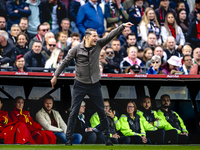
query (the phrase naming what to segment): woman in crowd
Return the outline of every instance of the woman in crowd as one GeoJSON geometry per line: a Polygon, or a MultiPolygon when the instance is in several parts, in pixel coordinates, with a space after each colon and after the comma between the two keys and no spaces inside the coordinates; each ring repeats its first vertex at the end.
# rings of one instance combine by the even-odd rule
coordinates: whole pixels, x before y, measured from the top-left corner
{"type": "Polygon", "coordinates": [[[151,60],[151,65],[149,69],[148,69],[146,73],[149,74],[164,74],[161,67],[160,68],[161,64],[161,60],[160,56],[156,55],[154,55],[151,60]]]}
{"type": "Polygon", "coordinates": [[[147,42],[147,36],[149,32],[154,32],[156,35],[158,43],[161,44],[160,31],[160,26],[157,20],[154,9],[149,7],[148,8],[147,7],[140,23],[139,28],[141,34],[142,42],[142,43],[147,42]]]}
{"type": "Polygon", "coordinates": [[[13,121],[22,122],[26,124],[26,126],[30,132],[36,144],[56,144],[56,137],[52,131],[42,130],[42,129],[41,125],[34,121],[33,122],[33,118],[30,115],[29,111],[24,111],[23,109],[24,105],[24,101],[23,97],[19,96],[15,98],[15,105],[14,109],[10,112],[10,116],[12,120],[13,121]]]}
{"type": "Polygon", "coordinates": [[[179,71],[179,67],[181,67],[182,66],[181,61],[181,59],[179,57],[175,56],[171,56],[170,59],[166,60],[168,61],[166,62],[165,63],[161,65],[162,70],[163,68],[163,73],[166,74],[173,74],[172,71],[173,70],[175,71],[173,72],[179,71]]]}
{"type": "Polygon", "coordinates": [[[19,55],[16,57],[15,64],[13,65],[13,69],[12,67],[11,71],[22,72],[31,72],[31,70],[26,67],[25,64],[25,60],[23,55],[19,55]]]}
{"type": "Polygon", "coordinates": [[[152,49],[148,47],[148,49],[147,47],[144,51],[143,59],[145,63],[144,65],[145,65],[147,61],[151,60],[151,59],[153,55],[153,50],[152,49]]]}
{"type": "Polygon", "coordinates": [[[13,42],[15,45],[17,42],[17,38],[20,32],[21,32],[20,28],[18,24],[13,24],[11,27],[10,35],[11,37],[10,38],[13,42]]]}
{"type": "Polygon", "coordinates": [[[55,48],[52,53],[50,57],[46,62],[45,64],[45,68],[52,69],[50,68],[55,68],[56,69],[60,64],[62,60],[64,55],[64,51],[60,49],[56,48],[55,48]]]}
{"type": "Polygon", "coordinates": [[[146,133],[143,125],[144,123],[144,119],[141,119],[139,115],[136,114],[137,110],[137,106],[136,106],[135,102],[129,101],[126,107],[126,114],[122,114],[119,120],[120,124],[120,132],[125,136],[126,136],[130,137],[131,141],[131,144],[138,144],[149,143],[148,139],[146,137],[146,133]]]}
{"type": "Polygon", "coordinates": [[[165,23],[163,27],[161,27],[161,34],[163,42],[166,42],[168,37],[171,36],[173,36],[176,40],[176,45],[178,46],[177,50],[181,50],[183,46],[185,43],[185,38],[181,28],[180,29],[180,25],[179,27],[176,22],[175,17],[173,14],[173,12],[172,14],[171,12],[167,14],[165,19],[165,23]]]}
{"type": "Polygon", "coordinates": [[[124,68],[125,70],[125,67],[128,67],[133,65],[136,64],[140,66],[143,66],[143,64],[141,60],[137,58],[137,53],[138,49],[136,47],[132,46],[127,49],[128,56],[124,58],[123,59],[123,60],[120,64],[120,68],[122,69],[122,73],[124,68]]]}
{"type": "Polygon", "coordinates": [[[2,99],[0,97],[0,140],[4,140],[4,144],[35,144],[35,143],[32,137],[25,124],[26,123],[18,122],[16,121],[12,122],[9,117],[8,112],[1,109],[3,105],[2,99]]]}
{"type": "Polygon", "coordinates": [[[189,21],[187,18],[186,10],[184,9],[180,9],[177,13],[177,23],[181,28],[184,35],[186,37],[187,32],[189,25],[188,23],[189,21]]]}

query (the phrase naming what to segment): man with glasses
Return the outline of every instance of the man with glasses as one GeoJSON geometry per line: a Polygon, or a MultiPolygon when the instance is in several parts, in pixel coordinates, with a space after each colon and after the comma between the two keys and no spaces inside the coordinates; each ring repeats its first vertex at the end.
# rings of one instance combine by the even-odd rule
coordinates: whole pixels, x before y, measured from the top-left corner
{"type": "MultiPolygon", "coordinates": [[[[117,144],[128,144],[130,143],[130,139],[129,138],[124,136],[120,136],[117,132],[120,128],[120,124],[118,120],[118,118],[119,117],[115,116],[115,111],[111,109],[110,104],[108,100],[105,100],[104,103],[104,110],[107,116],[107,119],[109,126],[110,135],[112,143],[117,144]]],[[[95,129],[93,130],[97,130],[102,131],[102,130],[99,117],[97,112],[95,113],[94,113],[90,120],[91,127],[95,129]]]]}
{"type": "Polygon", "coordinates": [[[41,41],[43,45],[44,41],[45,34],[49,31],[48,30],[47,26],[42,24],[43,25],[39,25],[37,29],[37,33],[38,33],[34,38],[30,40],[29,47],[29,49],[31,49],[34,42],[35,41],[41,41]]]}
{"type": "Polygon", "coordinates": [[[163,94],[160,99],[161,101],[161,107],[157,112],[158,116],[159,116],[164,120],[166,124],[164,128],[165,130],[165,140],[170,141],[170,139],[174,139],[175,136],[177,140],[178,141],[173,141],[174,145],[176,143],[182,144],[186,144],[189,143],[188,136],[189,132],[187,131],[186,126],[185,126],[183,121],[178,114],[174,111],[173,111],[169,108],[171,104],[170,96],[166,94],[163,94]]]}
{"type": "Polygon", "coordinates": [[[43,49],[41,53],[43,53],[46,57],[48,60],[50,58],[51,54],[55,48],[56,46],[56,40],[53,38],[52,38],[48,39],[48,40],[45,47],[43,47],[43,49]]]}
{"type": "Polygon", "coordinates": [[[184,55],[183,58],[183,65],[179,70],[182,72],[186,75],[190,74],[190,71],[193,65],[192,59],[191,55],[184,55]]]}

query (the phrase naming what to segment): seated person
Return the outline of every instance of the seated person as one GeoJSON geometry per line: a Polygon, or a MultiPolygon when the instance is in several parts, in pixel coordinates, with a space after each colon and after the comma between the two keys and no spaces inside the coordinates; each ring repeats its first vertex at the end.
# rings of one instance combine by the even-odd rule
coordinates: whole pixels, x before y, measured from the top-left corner
{"type": "Polygon", "coordinates": [[[142,46],[142,49],[145,50],[146,48],[150,48],[154,51],[157,41],[156,34],[151,32],[149,32],[147,36],[147,42],[144,42],[142,46]]]}
{"type": "Polygon", "coordinates": [[[45,58],[49,59],[52,53],[56,46],[56,40],[53,38],[49,38],[46,43],[46,46],[44,46],[42,52],[40,53],[42,53],[47,57],[45,58]]]}
{"type": "Polygon", "coordinates": [[[42,42],[38,41],[34,41],[34,42],[32,46],[32,50],[28,51],[24,56],[27,68],[28,67],[44,67],[46,60],[46,59],[45,55],[41,53],[42,49],[42,42]]]}
{"type": "MultiPolygon", "coordinates": [[[[41,125],[44,130],[52,131],[58,139],[59,141],[60,139],[59,143],[61,143],[65,144],[67,141],[66,137],[67,125],[66,125],[58,111],[52,109],[53,107],[53,100],[54,100],[52,96],[48,95],[44,97],[43,106],[43,108],[36,113],[36,121],[41,125]]],[[[74,137],[73,144],[79,144],[81,141],[82,140],[82,136],[79,134],[74,134],[74,137]]]]}
{"type": "Polygon", "coordinates": [[[162,70],[164,70],[160,67],[161,65],[161,61],[160,56],[156,55],[154,55],[151,60],[151,65],[147,71],[146,74],[164,74],[162,70]]]}
{"type": "Polygon", "coordinates": [[[44,50],[46,45],[47,41],[51,38],[54,38],[55,40],[55,36],[52,32],[48,31],[45,35],[44,37],[43,48],[44,50]]]}
{"type": "Polygon", "coordinates": [[[178,70],[184,73],[183,74],[187,75],[190,74],[190,71],[193,66],[192,57],[191,55],[187,55],[187,54],[183,56],[183,64],[181,68],[178,70]]]}
{"type": "MultiPolygon", "coordinates": [[[[104,101],[104,110],[107,116],[108,125],[110,133],[111,140],[113,144],[129,144],[130,142],[130,138],[127,137],[122,135],[121,137],[117,132],[120,128],[120,124],[118,120],[117,116],[115,116],[113,110],[110,109],[110,105],[109,101],[104,101]]],[[[96,128],[101,131],[102,130],[101,127],[100,120],[97,112],[94,114],[93,114],[90,120],[91,126],[94,128],[96,128]]]]}
{"type": "Polygon", "coordinates": [[[18,24],[13,24],[11,27],[10,34],[10,38],[13,42],[15,45],[17,41],[17,38],[19,34],[21,31],[21,30],[18,24]]]}
{"type": "Polygon", "coordinates": [[[131,27],[125,27],[123,31],[122,30],[122,34],[119,36],[118,40],[119,39],[121,47],[124,43],[125,43],[128,35],[129,34],[132,32],[130,28],[131,27]]]}
{"type": "Polygon", "coordinates": [[[97,135],[92,127],[91,128],[85,120],[85,114],[84,116],[86,106],[84,105],[86,105],[84,101],[82,101],[81,106],[79,112],[79,114],[77,118],[75,130],[74,132],[76,133],[80,133],[83,136],[82,143],[89,144],[95,144],[97,139],[97,135]]]}
{"type": "Polygon", "coordinates": [[[9,71],[23,72],[31,72],[31,70],[26,67],[25,64],[25,60],[23,55],[22,54],[17,56],[16,55],[16,59],[12,69],[9,71]]]}
{"type": "Polygon", "coordinates": [[[15,105],[14,109],[10,112],[10,116],[12,121],[22,122],[26,124],[26,126],[31,134],[36,144],[56,144],[56,137],[53,133],[52,131],[42,130],[42,129],[41,125],[34,121],[33,122],[33,118],[30,115],[29,111],[24,111],[23,109],[24,105],[24,101],[23,97],[19,96],[15,98],[15,102],[14,105],[15,105]]]}
{"type": "Polygon", "coordinates": [[[151,59],[153,55],[153,50],[149,47],[148,47],[144,49],[144,52],[142,60],[143,60],[143,65],[147,65],[146,64],[150,59],[151,61],[151,59]]]}
{"type": "Polygon", "coordinates": [[[124,73],[129,74],[139,74],[141,70],[141,67],[139,65],[135,64],[136,65],[130,66],[124,70],[124,73]]]}
{"type": "MultiPolygon", "coordinates": [[[[63,50],[56,48],[55,48],[52,53],[50,57],[46,62],[45,64],[45,68],[52,69],[50,68],[55,68],[55,69],[60,65],[63,58],[64,52],[63,50]]],[[[49,72],[55,72],[53,71],[49,70],[51,71],[49,72]]],[[[45,72],[48,71],[47,69],[45,72]]]]}
{"type": "Polygon", "coordinates": [[[4,140],[4,144],[35,144],[35,143],[32,137],[30,132],[28,130],[25,124],[25,123],[14,121],[13,123],[10,118],[7,111],[2,110],[3,102],[1,98],[0,99],[0,140],[2,139],[4,140]]]}
{"type": "Polygon", "coordinates": [[[56,46],[61,49],[63,49],[67,47],[67,41],[68,35],[66,33],[62,32],[60,32],[58,38],[59,41],[57,42],[56,46]]]}
{"type": "Polygon", "coordinates": [[[169,109],[171,103],[170,98],[170,96],[166,94],[165,94],[163,95],[162,95],[160,99],[161,99],[161,107],[157,112],[158,116],[159,116],[168,123],[165,127],[165,130],[170,130],[174,129],[176,130],[178,135],[177,136],[170,134],[170,138],[176,137],[179,144],[185,144],[189,143],[188,135],[189,133],[186,128],[183,121],[180,117],[176,112],[169,109]]]}
{"type": "Polygon", "coordinates": [[[140,116],[136,113],[137,111],[137,107],[135,103],[136,102],[129,101],[126,107],[126,114],[122,114],[119,120],[120,126],[120,131],[122,135],[130,138],[131,144],[141,144],[150,143],[150,141],[146,138],[146,134],[143,121],[145,121],[145,120],[140,118],[140,116]]]}
{"type": "Polygon", "coordinates": [[[136,64],[140,66],[143,66],[143,64],[141,60],[137,58],[137,51],[138,51],[136,47],[132,46],[127,49],[128,56],[124,58],[122,62],[120,64],[120,68],[123,72],[124,67],[128,67],[133,65],[136,64]]]}

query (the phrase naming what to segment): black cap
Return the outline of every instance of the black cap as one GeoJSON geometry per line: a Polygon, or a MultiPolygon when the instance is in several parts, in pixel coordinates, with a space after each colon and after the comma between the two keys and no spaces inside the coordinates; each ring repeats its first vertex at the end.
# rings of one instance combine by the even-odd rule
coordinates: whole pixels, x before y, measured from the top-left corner
{"type": "Polygon", "coordinates": [[[195,3],[200,3],[200,0],[195,0],[195,3]]]}
{"type": "Polygon", "coordinates": [[[138,51],[144,51],[141,46],[139,46],[137,47],[138,51]]]}
{"type": "Polygon", "coordinates": [[[136,64],[132,66],[131,67],[130,69],[134,72],[140,72],[141,69],[139,65],[136,64]]]}

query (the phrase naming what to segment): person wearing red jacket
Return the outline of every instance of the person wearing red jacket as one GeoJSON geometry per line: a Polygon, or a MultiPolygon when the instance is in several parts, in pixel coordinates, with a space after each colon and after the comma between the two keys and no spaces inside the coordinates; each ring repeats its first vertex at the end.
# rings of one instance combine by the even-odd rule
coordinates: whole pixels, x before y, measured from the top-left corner
{"type": "Polygon", "coordinates": [[[7,111],[1,110],[1,109],[3,105],[3,103],[0,97],[0,140],[4,140],[4,144],[35,144],[35,143],[30,133],[25,124],[25,123],[14,121],[13,123],[10,119],[7,111]]]}
{"type": "Polygon", "coordinates": [[[19,96],[15,98],[15,105],[14,109],[10,112],[10,116],[12,120],[12,121],[16,121],[25,123],[33,138],[36,144],[56,144],[56,137],[52,131],[42,130],[42,129],[41,125],[34,121],[33,122],[33,118],[30,115],[29,111],[24,111],[23,109],[24,105],[24,101],[23,97],[19,96]]]}

